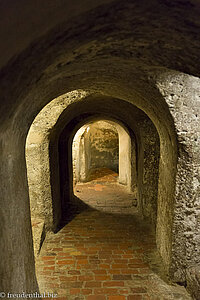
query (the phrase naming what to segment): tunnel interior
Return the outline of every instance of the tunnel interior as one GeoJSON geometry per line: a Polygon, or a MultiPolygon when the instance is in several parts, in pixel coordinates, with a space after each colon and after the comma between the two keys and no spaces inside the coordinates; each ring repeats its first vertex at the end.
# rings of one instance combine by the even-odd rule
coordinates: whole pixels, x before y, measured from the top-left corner
{"type": "Polygon", "coordinates": [[[119,139],[117,130],[114,124],[113,125],[108,122],[102,120],[87,124],[79,129],[76,134],[73,140],[73,166],[74,182],[86,182],[90,172],[94,169],[99,168],[107,168],[117,173],[119,168],[119,139]]]}
{"type": "MultiPolygon", "coordinates": [[[[101,243],[96,234],[87,235],[86,229],[92,232],[89,222],[100,228],[99,237],[109,228],[112,232],[114,241],[115,237],[110,224],[120,233],[120,238],[126,243],[131,242],[124,239],[126,234],[135,236],[133,231],[122,231],[128,219],[142,225],[148,218],[153,225],[157,248],[161,256],[165,270],[170,279],[187,287],[198,299],[199,293],[196,277],[199,273],[200,253],[199,240],[199,94],[199,4],[197,0],[169,0],[135,1],[101,0],[97,2],[87,0],[87,4],[77,0],[68,2],[68,10],[64,1],[53,1],[54,5],[34,1],[10,2],[2,0],[1,9],[3,16],[0,21],[2,25],[1,38],[3,50],[0,57],[1,68],[0,73],[1,104],[0,125],[0,153],[1,235],[1,270],[2,290],[16,292],[38,290],[33,251],[33,244],[36,252],[35,259],[49,237],[54,241],[65,231],[66,237],[63,236],[63,245],[71,240],[65,225],[73,210],[74,218],[67,225],[78,219],[79,225],[85,223],[84,230],[76,228],[71,234],[81,239],[85,234],[89,240],[94,238],[96,243],[101,243]],[[136,215],[127,216],[103,214],[103,218],[96,209],[92,219],[87,214],[87,209],[73,191],[73,164],[72,149],[73,139],[77,131],[86,124],[99,120],[106,120],[117,123],[125,129],[135,150],[135,159],[125,168],[130,175],[122,178],[130,181],[126,185],[137,200],[137,214],[142,217],[138,219],[136,215]],[[114,226],[121,217],[121,227],[114,226]],[[33,239],[32,235],[30,217],[32,217],[33,239]],[[97,214],[102,221],[96,222],[97,214]],[[110,216],[107,222],[105,216],[110,216]]],[[[55,270],[47,269],[41,258],[42,272],[49,272],[50,277],[55,270]]],[[[61,271],[60,260],[53,260],[56,273],[61,271]]],[[[129,275],[135,280],[134,274],[108,274],[108,270],[103,270],[114,280],[113,275],[129,275]]],[[[122,255],[113,251],[125,251],[125,249],[113,249],[112,255],[122,255]]],[[[137,240],[142,244],[143,230],[137,240]]],[[[59,286],[63,285],[60,278],[54,284],[59,286]]],[[[77,265],[75,254],[72,258],[73,263],[77,265]]],[[[151,283],[147,289],[151,292],[151,283]]],[[[101,282],[103,289],[105,283],[101,282]]]]}
{"type": "Polygon", "coordinates": [[[136,160],[136,148],[135,141],[131,139],[129,133],[120,125],[110,120],[98,120],[86,124],[79,129],[75,135],[73,141],[73,177],[74,195],[92,207],[102,211],[124,213],[130,213],[133,208],[137,206],[137,183],[136,160]]]}
{"type": "MultiPolygon", "coordinates": [[[[128,214],[137,212],[142,216],[150,219],[155,229],[157,222],[157,206],[160,150],[160,142],[156,128],[146,114],[133,105],[118,99],[93,95],[80,102],[72,104],[61,112],[55,103],[45,107],[38,115],[30,128],[26,145],[26,153],[32,220],[38,220],[40,227],[40,235],[36,234],[35,248],[39,249],[41,240],[41,234],[47,231],[52,230],[56,232],[74,216],[88,205],[88,199],[92,199],[94,208],[109,212],[128,214]],[[101,201],[103,194],[98,193],[98,181],[93,183],[93,193],[90,197],[82,190],[83,196],[81,199],[81,190],[91,174],[91,170],[104,167],[115,173],[106,179],[111,180],[108,193],[115,199],[113,190],[120,189],[118,196],[118,203],[112,199],[107,199],[107,204],[101,201]],[[99,143],[97,147],[102,147],[102,130],[106,127],[106,134],[112,134],[113,139],[110,145],[112,153],[107,154],[103,153],[102,161],[99,157],[99,149],[93,152],[93,158],[89,158],[90,154],[89,145],[80,149],[80,143],[89,141],[82,135],[90,134],[92,128],[92,140],[99,143]],[[126,123],[122,120],[121,108],[127,105],[126,114],[126,123]],[[52,113],[52,107],[55,107],[55,120],[48,123],[52,113]],[[76,141],[78,152],[74,152],[74,141],[76,141]],[[79,183],[77,193],[75,185],[78,181],[79,183]],[[74,167],[78,160],[78,169],[74,167]],[[120,192],[124,197],[124,201],[120,197],[120,192]],[[98,141],[94,140],[96,132],[98,141]]],[[[84,191],[88,192],[92,187],[85,186],[84,191]]],[[[103,147],[108,147],[105,139],[103,147]]],[[[65,102],[66,97],[62,96],[65,102]]]]}
{"type": "MultiPolygon", "coordinates": [[[[135,220],[139,219],[142,227],[142,218],[150,222],[155,235],[157,224],[159,166],[160,152],[160,141],[158,133],[153,123],[145,113],[132,104],[115,98],[98,95],[85,96],[84,101],[78,101],[67,106],[67,94],[54,100],[44,108],[36,117],[28,133],[26,144],[26,157],[30,199],[31,203],[31,214],[34,246],[36,261],[42,247],[51,232],[58,234],[68,226],[79,216],[91,209],[107,214],[131,217],[135,220]],[[126,112],[126,117],[122,114],[126,112]]],[[[80,94],[75,91],[71,95],[80,98],[80,94]]]]}

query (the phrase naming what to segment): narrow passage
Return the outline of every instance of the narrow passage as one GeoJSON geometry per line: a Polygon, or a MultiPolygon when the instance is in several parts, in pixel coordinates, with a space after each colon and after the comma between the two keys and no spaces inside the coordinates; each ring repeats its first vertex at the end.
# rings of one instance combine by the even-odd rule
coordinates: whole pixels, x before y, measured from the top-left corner
{"type": "Polygon", "coordinates": [[[52,292],[58,294],[56,300],[138,300],[153,299],[151,300],[172,299],[191,299],[186,293],[184,288],[179,286],[172,286],[164,282],[161,278],[166,279],[162,268],[161,260],[156,250],[154,231],[148,222],[141,219],[137,214],[133,215],[110,214],[89,208],[77,216],[56,234],[49,233],[44,242],[39,256],[36,260],[36,264],[37,276],[41,293],[46,292],[52,292]]]}

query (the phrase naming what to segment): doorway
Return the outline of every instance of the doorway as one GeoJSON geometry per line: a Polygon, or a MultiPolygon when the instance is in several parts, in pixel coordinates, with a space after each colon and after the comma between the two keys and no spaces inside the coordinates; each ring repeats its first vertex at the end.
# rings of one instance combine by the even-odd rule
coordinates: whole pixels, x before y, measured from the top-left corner
{"type": "Polygon", "coordinates": [[[72,147],[73,179],[73,189],[74,195],[88,205],[98,210],[114,213],[134,213],[137,205],[137,194],[136,189],[137,183],[136,164],[133,164],[136,155],[135,150],[135,145],[131,148],[131,140],[129,135],[124,128],[115,122],[108,120],[98,120],[83,125],[76,133],[74,137],[72,147]]]}

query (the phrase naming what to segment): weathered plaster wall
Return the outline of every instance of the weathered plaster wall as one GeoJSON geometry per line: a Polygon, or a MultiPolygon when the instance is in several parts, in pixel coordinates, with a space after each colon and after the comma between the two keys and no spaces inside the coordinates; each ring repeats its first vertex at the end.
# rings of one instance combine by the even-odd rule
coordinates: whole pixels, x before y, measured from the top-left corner
{"type": "Polygon", "coordinates": [[[28,193],[28,189],[26,173],[26,166],[22,162],[25,156],[24,145],[25,141],[18,130],[16,133],[15,128],[5,128],[0,135],[0,157],[0,175],[1,189],[0,194],[1,208],[0,212],[1,214],[0,239],[1,237],[0,248],[1,257],[0,264],[0,283],[1,291],[5,293],[20,293],[23,291],[29,293],[38,291],[38,287],[36,279],[35,272],[32,237],[30,217],[30,211],[28,193]]]}
{"type": "Polygon", "coordinates": [[[86,144],[85,143],[85,137],[87,134],[87,125],[84,125],[79,129],[75,135],[73,140],[72,149],[73,177],[73,185],[80,181],[86,181],[88,176],[89,169],[89,165],[88,161],[89,157],[88,148],[86,144]]]}
{"type": "Polygon", "coordinates": [[[45,34],[51,29],[62,22],[71,21],[81,13],[85,12],[106,3],[112,2],[112,0],[98,0],[98,2],[91,0],[86,0],[82,1],[76,0],[71,1],[65,0],[51,0],[47,2],[43,2],[41,6],[41,0],[29,0],[28,2],[25,0],[18,1],[6,0],[1,0],[0,7],[1,14],[0,25],[1,30],[0,31],[1,40],[4,41],[1,45],[0,52],[0,67],[4,66],[12,57],[18,54],[32,43],[32,41],[45,34]]]}
{"type": "Polygon", "coordinates": [[[115,127],[111,124],[105,121],[99,121],[90,125],[89,134],[89,142],[90,146],[89,150],[90,154],[90,168],[95,168],[106,167],[116,172],[118,172],[119,159],[119,142],[118,133],[115,127]]]}
{"type": "Polygon", "coordinates": [[[200,129],[200,121],[199,117],[200,113],[200,82],[199,78],[192,77],[188,75],[169,72],[167,80],[162,76],[160,76],[158,86],[165,98],[169,106],[174,119],[178,137],[178,160],[176,182],[176,189],[175,206],[172,247],[173,259],[173,264],[172,269],[177,270],[174,275],[177,281],[181,281],[182,278],[185,278],[185,273],[187,266],[199,264],[200,252],[200,197],[199,188],[200,172],[199,165],[200,149],[199,145],[200,129]],[[180,265],[185,266],[181,271],[180,265]]]}
{"type": "Polygon", "coordinates": [[[119,126],[117,126],[117,127],[119,138],[119,183],[127,186],[129,190],[135,194],[135,198],[136,200],[138,196],[137,189],[137,184],[138,179],[137,168],[137,160],[136,156],[137,152],[137,146],[136,141],[135,134],[133,131],[131,132],[119,126]]]}
{"type": "Polygon", "coordinates": [[[142,139],[143,149],[143,165],[142,188],[141,187],[142,194],[142,208],[144,216],[147,216],[151,218],[152,222],[156,225],[157,219],[157,207],[158,189],[159,167],[160,147],[160,143],[158,134],[155,128],[150,120],[146,118],[142,121],[141,119],[140,127],[142,139]]]}
{"type": "Polygon", "coordinates": [[[119,151],[118,134],[115,126],[105,121],[97,121],[93,123],[89,123],[78,130],[73,140],[73,168],[74,180],[75,182],[80,181],[84,182],[87,181],[89,174],[91,169],[106,167],[118,172],[119,156],[119,151]]]}
{"type": "MultiPolygon", "coordinates": [[[[26,158],[28,181],[29,188],[30,206],[32,219],[40,219],[44,224],[46,230],[55,230],[57,227],[61,217],[59,211],[59,201],[55,204],[52,203],[52,195],[50,178],[49,157],[49,135],[61,113],[63,112],[72,100],[80,100],[88,94],[83,91],[76,91],[65,95],[64,95],[50,102],[37,116],[33,122],[28,133],[26,143],[26,158]]],[[[59,191],[59,180],[57,188],[59,191]]],[[[38,241],[35,242],[38,246],[38,241]]]]}

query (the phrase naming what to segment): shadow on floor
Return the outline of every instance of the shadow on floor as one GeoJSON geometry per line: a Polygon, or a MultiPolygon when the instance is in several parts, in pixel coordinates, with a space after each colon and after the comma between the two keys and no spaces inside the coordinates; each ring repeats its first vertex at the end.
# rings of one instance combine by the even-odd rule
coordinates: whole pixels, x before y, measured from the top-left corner
{"type": "Polygon", "coordinates": [[[187,300],[191,299],[183,287],[169,285],[164,279],[166,280],[165,274],[161,260],[156,249],[155,238],[155,233],[150,223],[142,219],[137,215],[118,215],[105,213],[92,209],[87,209],[79,214],[56,234],[49,233],[44,242],[39,256],[36,262],[37,278],[41,292],[51,292],[56,293],[59,300],[112,300],[116,299],[125,300],[139,299],[143,300],[148,299],[154,300],[169,299],[183,299],[187,300]]]}

